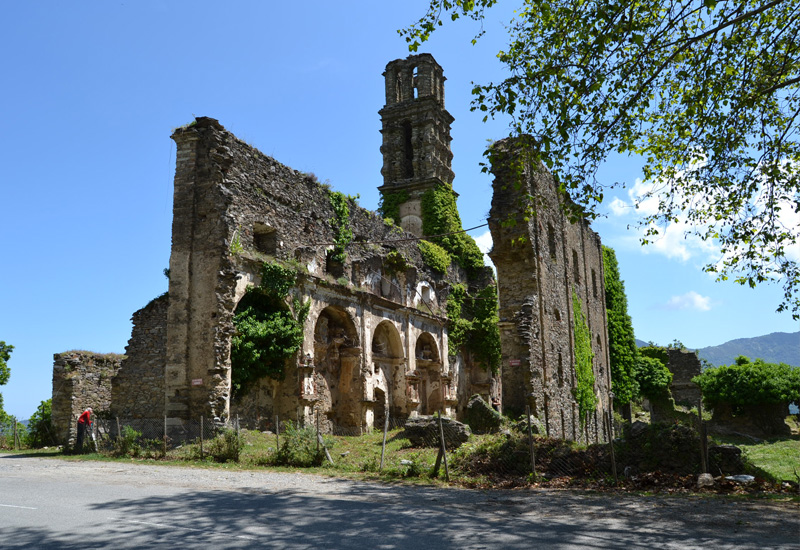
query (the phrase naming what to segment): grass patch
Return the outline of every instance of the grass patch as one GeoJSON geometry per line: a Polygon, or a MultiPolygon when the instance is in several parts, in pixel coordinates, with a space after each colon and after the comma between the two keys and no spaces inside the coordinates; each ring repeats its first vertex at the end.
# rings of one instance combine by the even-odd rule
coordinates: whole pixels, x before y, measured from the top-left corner
{"type": "Polygon", "coordinates": [[[720,443],[735,445],[742,449],[743,454],[753,465],[771,475],[777,480],[782,480],[800,481],[796,475],[800,475],[800,437],[782,438],[771,439],[756,443],[741,437],[729,436],[718,436],[714,439],[720,443]]]}

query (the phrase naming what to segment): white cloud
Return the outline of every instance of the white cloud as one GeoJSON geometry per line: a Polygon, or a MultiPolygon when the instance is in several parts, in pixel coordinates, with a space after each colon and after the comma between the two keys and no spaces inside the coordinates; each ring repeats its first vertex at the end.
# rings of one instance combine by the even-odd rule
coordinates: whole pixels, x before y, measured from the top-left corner
{"type": "Polygon", "coordinates": [[[494,268],[494,265],[488,255],[488,252],[493,248],[493,242],[491,233],[488,229],[486,232],[474,238],[477,245],[481,251],[484,255],[484,261],[486,265],[494,268]]]}
{"type": "Polygon", "coordinates": [[[671,297],[666,304],[664,304],[663,309],[672,310],[711,311],[711,298],[702,295],[694,291],[690,291],[684,294],[671,297]]]}

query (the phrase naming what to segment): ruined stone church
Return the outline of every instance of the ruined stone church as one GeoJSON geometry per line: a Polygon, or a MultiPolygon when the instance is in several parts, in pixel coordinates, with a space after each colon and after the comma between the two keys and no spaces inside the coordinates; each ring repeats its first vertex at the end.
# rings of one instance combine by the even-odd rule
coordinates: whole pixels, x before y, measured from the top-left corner
{"type": "Polygon", "coordinates": [[[381,110],[383,197],[396,196],[396,220],[386,220],[348,200],[349,210],[344,223],[331,198],[332,192],[312,175],[290,169],[233,136],[215,119],[202,117],[172,133],[177,147],[168,292],[133,315],[134,328],[122,364],[111,382],[110,413],[122,419],[166,417],[173,425],[202,416],[222,421],[235,415],[254,421],[278,417],[309,422],[320,417],[325,428],[381,426],[387,414],[394,419],[437,412],[462,419],[470,396],[479,394],[505,412],[520,415],[528,405],[550,435],[572,439],[605,439],[602,412],[610,410],[610,383],[600,240],[585,222],[569,223],[559,206],[561,199],[551,178],[541,167],[526,165],[514,140],[495,145],[506,153],[491,167],[495,177],[490,226],[495,245],[491,255],[497,269],[497,284],[489,267],[469,271],[454,261],[444,269],[422,254],[418,239],[427,237],[423,198],[430,189],[452,190],[451,114],[444,108],[444,72],[431,55],[421,54],[388,63],[385,73],[386,104],[381,110]],[[291,266],[298,274],[289,299],[308,308],[302,327],[302,345],[286,363],[281,377],[264,376],[244,392],[233,392],[232,340],[237,333],[234,317],[249,289],[260,284],[265,262],[291,266]],[[457,285],[473,295],[496,284],[498,289],[501,360],[495,373],[464,347],[453,349],[448,340],[452,325],[447,316],[448,299],[457,285]],[[575,304],[579,302],[591,337],[596,410],[581,424],[575,397],[575,304]],[[502,221],[514,216],[521,196],[539,196],[535,214],[512,225],[502,221]],[[344,245],[336,221],[351,233],[344,245]]]}

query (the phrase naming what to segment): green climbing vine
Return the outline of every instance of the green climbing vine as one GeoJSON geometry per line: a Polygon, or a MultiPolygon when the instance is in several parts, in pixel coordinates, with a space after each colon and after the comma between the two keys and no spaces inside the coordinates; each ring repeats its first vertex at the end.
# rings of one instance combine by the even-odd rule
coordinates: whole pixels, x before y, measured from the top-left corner
{"type": "Polygon", "coordinates": [[[297,273],[293,270],[274,263],[265,263],[262,267],[260,286],[249,288],[240,303],[234,316],[235,334],[232,339],[231,359],[232,365],[232,392],[234,396],[245,394],[260,378],[269,377],[279,380],[283,379],[286,361],[299,350],[303,340],[303,325],[310,308],[310,302],[302,303],[299,299],[289,300],[290,291],[296,284],[297,273]]]}
{"type": "Polygon", "coordinates": [[[349,207],[349,202],[355,199],[340,192],[331,192],[329,197],[331,205],[334,211],[334,217],[329,220],[334,230],[334,247],[331,259],[341,263],[345,261],[346,257],[345,247],[353,240],[353,233],[350,228],[349,219],[350,212],[349,207]]]}
{"type": "Polygon", "coordinates": [[[474,297],[469,295],[464,285],[458,284],[453,286],[447,300],[446,307],[448,322],[448,339],[449,355],[456,355],[461,347],[465,347],[471,352],[476,360],[494,373],[498,372],[501,359],[499,328],[498,306],[495,285],[490,285],[482,289],[474,297]]]}
{"type": "Polygon", "coordinates": [[[400,212],[399,208],[401,204],[409,200],[410,196],[407,190],[403,190],[401,191],[381,193],[380,202],[378,209],[380,216],[386,220],[393,220],[391,221],[399,226],[400,220],[400,212]]]}
{"type": "Polygon", "coordinates": [[[455,194],[449,186],[439,185],[423,193],[421,200],[421,208],[423,224],[422,230],[424,235],[436,235],[449,234],[445,236],[428,239],[445,249],[457,263],[470,273],[484,266],[482,253],[473,239],[465,233],[459,231],[463,230],[461,219],[457,210],[455,194]]]}
{"type": "Polygon", "coordinates": [[[442,274],[446,274],[447,270],[451,263],[452,259],[449,253],[443,248],[436,244],[426,240],[419,240],[417,244],[424,262],[434,270],[442,274]]]}
{"type": "Polygon", "coordinates": [[[575,291],[573,291],[573,301],[574,323],[576,387],[572,390],[578,406],[581,425],[585,424],[590,415],[596,408],[598,400],[595,391],[595,380],[592,363],[594,357],[591,342],[591,337],[580,299],[575,291]]]}

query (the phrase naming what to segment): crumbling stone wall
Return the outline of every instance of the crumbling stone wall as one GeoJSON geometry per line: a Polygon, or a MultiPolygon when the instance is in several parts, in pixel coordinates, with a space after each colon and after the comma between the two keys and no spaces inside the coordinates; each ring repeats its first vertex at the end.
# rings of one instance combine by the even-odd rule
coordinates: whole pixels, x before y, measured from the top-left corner
{"type": "MultiPolygon", "coordinates": [[[[348,224],[354,235],[344,263],[332,262],[329,252],[336,237],[332,222],[336,215],[331,204],[331,192],[313,177],[282,165],[231,135],[214,119],[202,117],[173,134],[177,147],[166,352],[165,414],[171,418],[227,418],[235,411],[266,417],[276,414],[290,418],[309,418],[320,409],[331,424],[370,425],[387,409],[400,414],[431,413],[439,407],[455,412],[460,390],[466,403],[472,388],[459,380],[468,374],[452,372],[448,359],[445,304],[450,285],[467,281],[465,273],[453,265],[445,276],[426,266],[415,242],[401,240],[408,236],[375,215],[351,202],[348,224]],[[301,272],[293,297],[313,302],[304,329],[303,349],[290,363],[280,384],[266,379],[252,395],[230,408],[231,374],[230,353],[234,311],[248,286],[260,283],[260,264],[274,260],[296,265],[301,272]],[[332,318],[348,329],[345,337],[320,330],[319,322],[329,323],[332,318]],[[393,327],[394,353],[382,356],[388,326],[393,327]],[[377,343],[373,349],[377,329],[385,321],[377,343]],[[405,264],[397,266],[398,254],[405,264]]],[[[470,283],[485,286],[493,280],[489,268],[470,283]]]]}
{"type": "Polygon", "coordinates": [[[60,444],[72,446],[77,438],[77,419],[87,407],[92,407],[95,415],[110,411],[112,379],[119,370],[124,356],[116,354],[102,354],[85,351],[70,351],[62,353],[54,354],[54,360],[52,384],[52,406],[51,421],[56,440],[60,444]]]}
{"type": "Polygon", "coordinates": [[[702,367],[696,352],[691,351],[684,349],[673,349],[671,348],[667,350],[668,354],[668,362],[666,366],[669,371],[674,375],[670,389],[673,398],[676,404],[691,407],[696,407],[701,397],[700,387],[691,380],[702,373],[702,367]]]}
{"type": "Polygon", "coordinates": [[[126,357],[122,362],[119,371],[112,380],[111,397],[111,414],[122,419],[147,418],[158,418],[164,416],[165,399],[165,378],[168,296],[164,295],[155,299],[142,309],[134,313],[132,318],[133,328],[131,337],[126,348],[126,357]]]}
{"type": "Polygon", "coordinates": [[[610,378],[604,294],[602,251],[599,236],[584,222],[570,223],[561,207],[561,198],[552,177],[543,166],[532,166],[525,153],[525,142],[524,138],[504,140],[494,145],[492,158],[493,196],[489,222],[494,245],[490,255],[497,269],[499,290],[499,310],[502,350],[503,410],[513,415],[523,413],[527,404],[534,415],[542,421],[549,435],[577,440],[606,439],[602,413],[610,410],[610,378]],[[578,407],[571,391],[576,388],[573,293],[578,295],[591,335],[597,409],[588,423],[582,427],[578,417],[578,407]]]}

